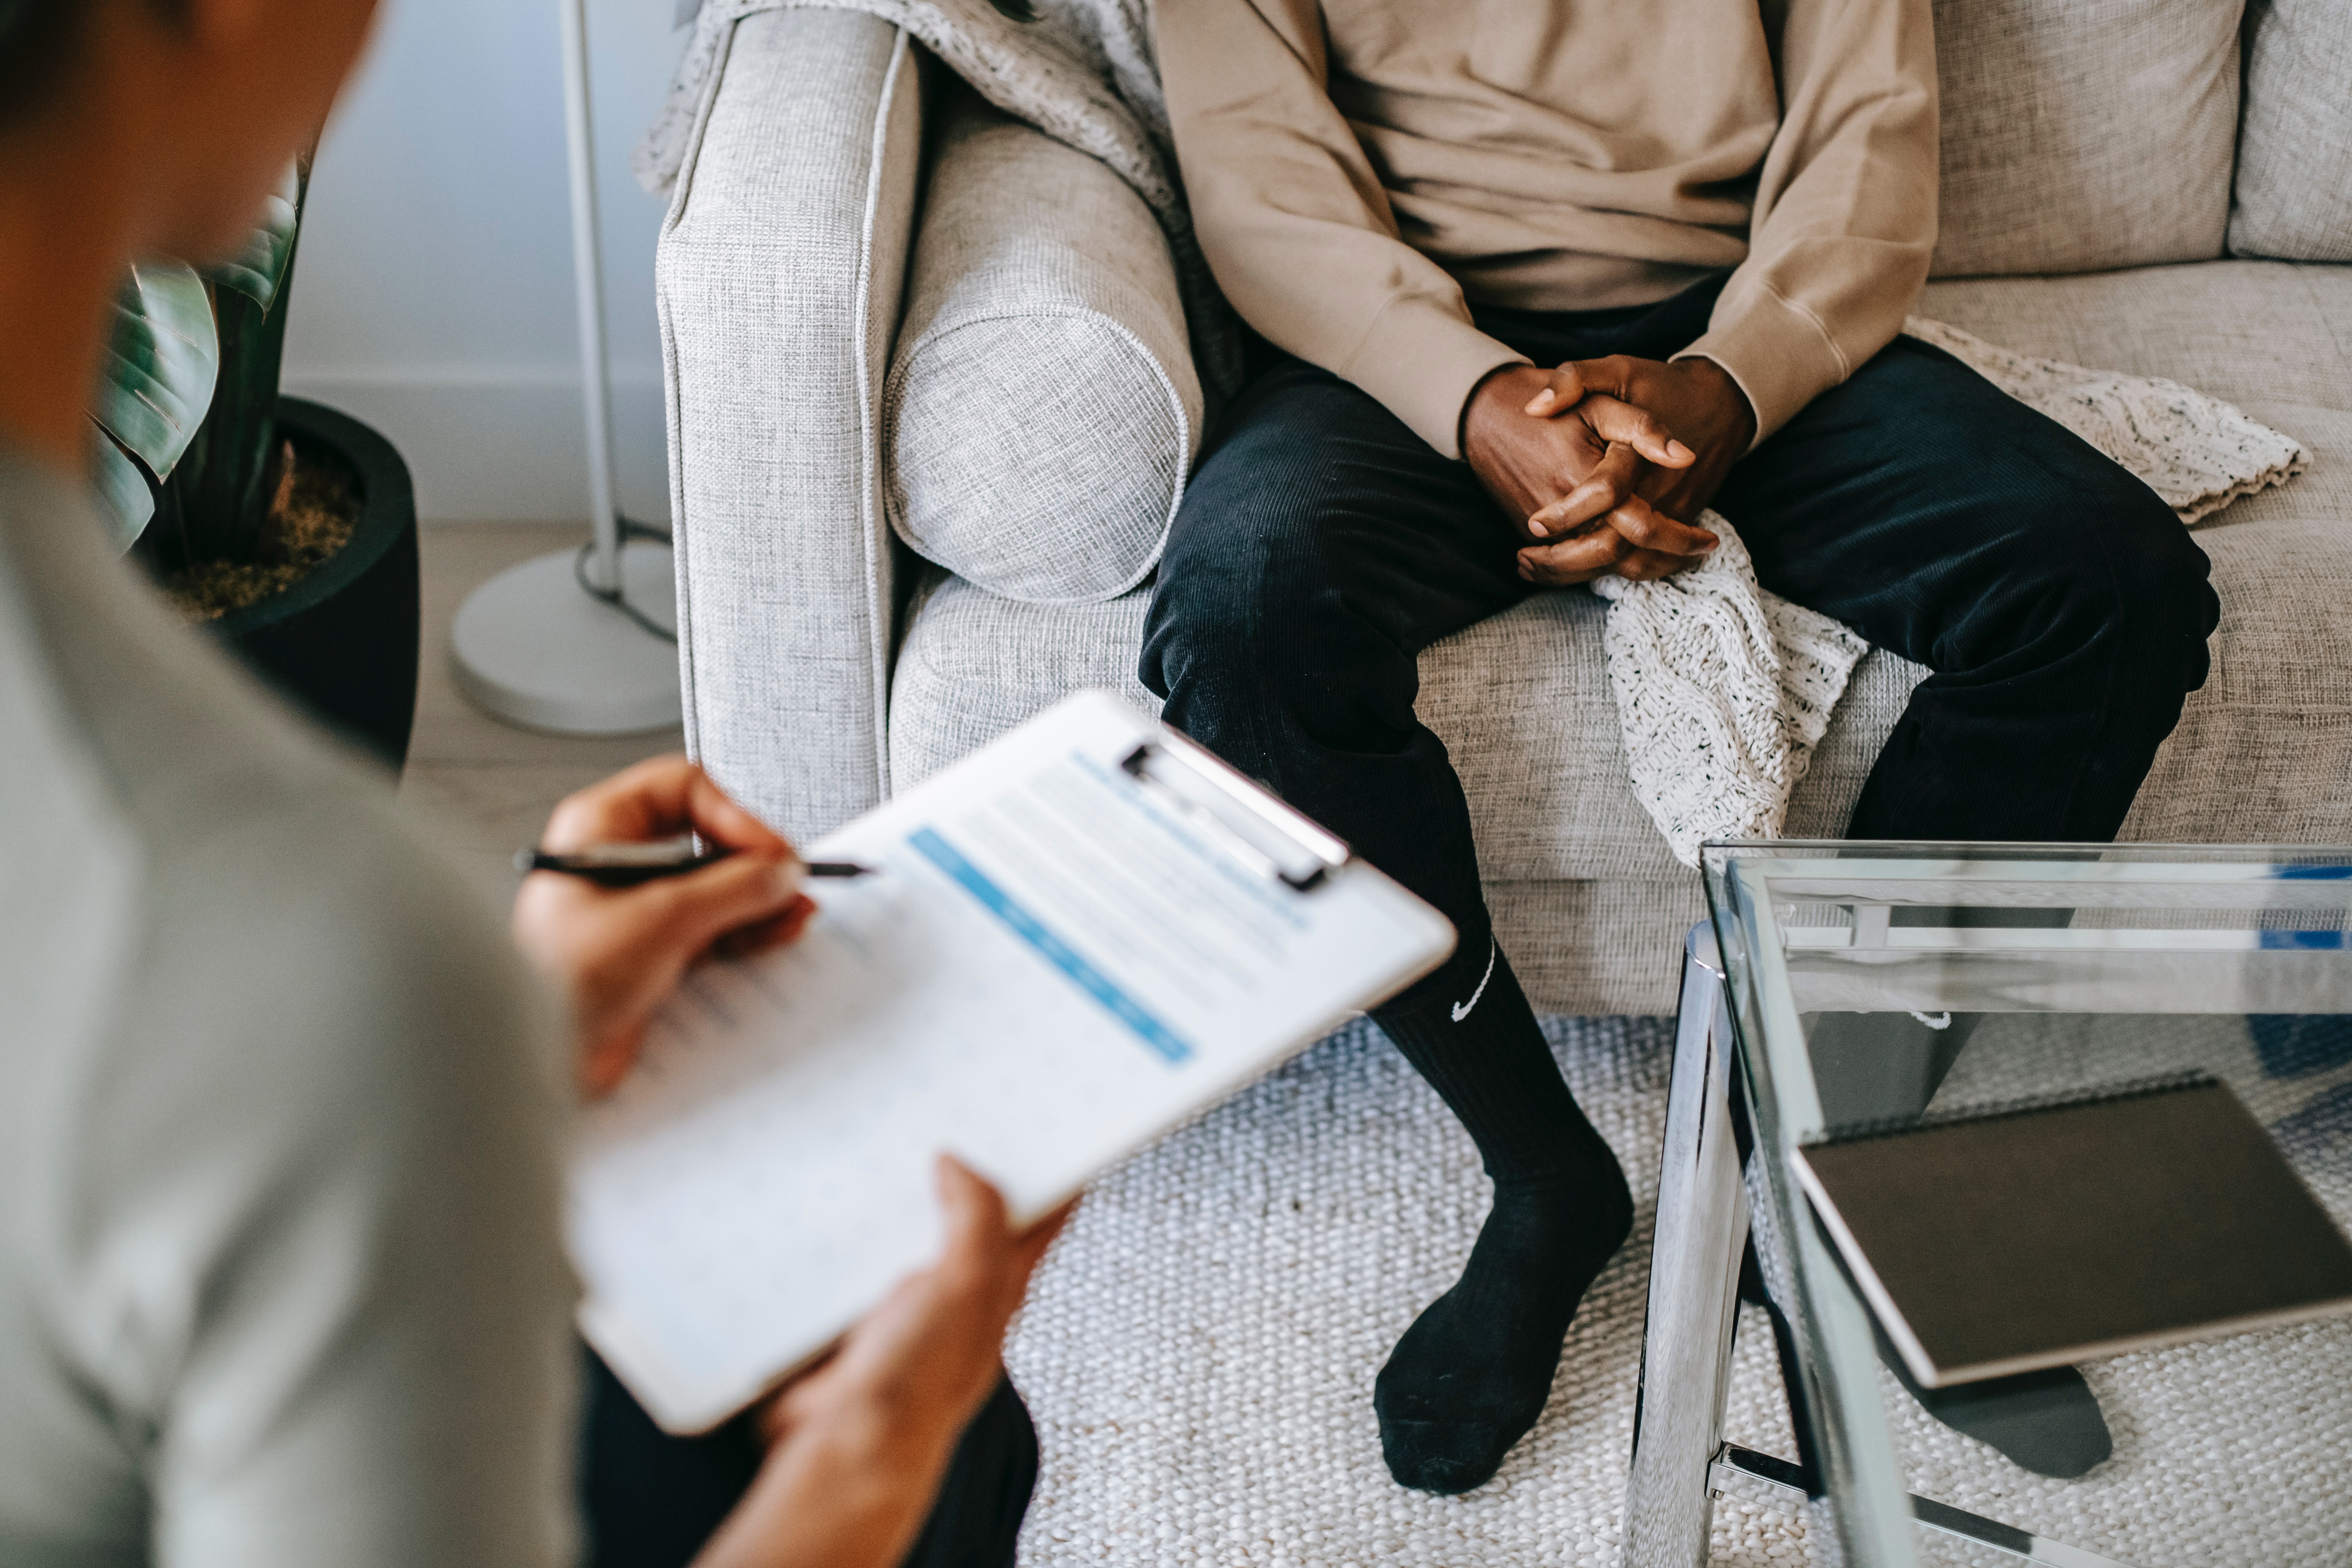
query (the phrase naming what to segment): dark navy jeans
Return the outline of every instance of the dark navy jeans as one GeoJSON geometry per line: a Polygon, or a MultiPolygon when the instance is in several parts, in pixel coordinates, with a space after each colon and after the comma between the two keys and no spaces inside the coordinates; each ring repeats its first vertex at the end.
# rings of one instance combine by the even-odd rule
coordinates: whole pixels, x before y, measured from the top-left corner
{"type": "MultiPolygon", "coordinates": [[[[2219,616],[2204,554],[2154,491],[2088,445],[1933,347],[1899,338],[1735,466],[1714,503],[1744,539],[1762,584],[1931,669],[1879,756],[1846,830],[1857,839],[2107,840],[2119,828],[2157,749],[2207,673],[2206,640],[2219,616]]],[[[1223,417],[1182,502],[1160,572],[1139,672],[1174,725],[1270,785],[1454,920],[1463,940],[1453,963],[1407,994],[1465,994],[1486,962],[1488,928],[1465,798],[1441,742],[1414,718],[1418,655],[1433,642],[1539,592],[1515,574],[1516,537],[1465,464],[1443,458],[1371,397],[1329,374],[1268,350],[1264,366],[1223,417]]],[[[1479,327],[1544,365],[1618,353],[1662,360],[1702,335],[1719,279],[1654,306],[1597,312],[1476,311],[1479,327]]]]}

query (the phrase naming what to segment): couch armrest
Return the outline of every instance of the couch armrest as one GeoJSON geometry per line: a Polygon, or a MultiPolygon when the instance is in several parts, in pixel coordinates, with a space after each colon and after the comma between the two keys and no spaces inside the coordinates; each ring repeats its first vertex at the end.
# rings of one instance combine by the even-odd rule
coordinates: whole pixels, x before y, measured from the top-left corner
{"type": "Polygon", "coordinates": [[[922,114],[918,51],[901,30],[869,16],[828,8],[758,13],[736,24],[688,149],[659,244],[656,274],[665,366],[685,721],[689,747],[724,787],[772,825],[804,842],[877,803],[887,789],[886,703],[894,612],[893,552],[880,500],[878,404],[898,309],[921,163],[922,114]]]}

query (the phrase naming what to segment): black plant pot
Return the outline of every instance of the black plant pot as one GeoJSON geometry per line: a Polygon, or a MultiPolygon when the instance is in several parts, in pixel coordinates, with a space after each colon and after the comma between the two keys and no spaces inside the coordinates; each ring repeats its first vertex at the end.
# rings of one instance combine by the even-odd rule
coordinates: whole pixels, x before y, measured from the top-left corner
{"type": "Polygon", "coordinates": [[[394,447],[373,428],[335,410],[300,399],[281,396],[276,412],[280,429],[299,441],[327,447],[341,456],[358,477],[362,507],[350,542],[325,563],[286,593],[209,624],[260,675],[322,722],[363,745],[397,773],[404,763],[414,719],[420,641],[419,566],[415,501],[408,468],[394,447]]]}

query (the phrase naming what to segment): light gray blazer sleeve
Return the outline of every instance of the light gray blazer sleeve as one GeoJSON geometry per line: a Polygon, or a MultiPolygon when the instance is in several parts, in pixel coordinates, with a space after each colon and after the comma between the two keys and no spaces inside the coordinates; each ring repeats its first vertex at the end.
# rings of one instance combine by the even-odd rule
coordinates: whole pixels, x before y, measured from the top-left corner
{"type": "Polygon", "coordinates": [[[153,1561],[163,1568],[397,1568],[486,1563],[561,1568],[574,1559],[572,1468],[576,1351],[567,1321],[575,1289],[561,1249],[558,1175],[564,1109],[553,1079],[556,1018],[536,998],[498,926],[423,855],[390,832],[361,833],[351,816],[320,811],[243,823],[175,856],[149,888],[155,940],[118,1035],[126,1079],[93,1087],[107,1121],[89,1140],[85,1212],[104,1217],[81,1261],[88,1363],[103,1370],[119,1412],[152,1420],[153,1561]],[[236,921],[234,944],[200,935],[224,914],[236,921]]]}
{"type": "Polygon", "coordinates": [[[573,1555],[574,1287],[560,1240],[561,1146],[569,1110],[556,1011],[524,973],[496,910],[400,823],[387,780],[317,738],[112,555],[70,479],[28,473],[0,455],[0,1563],[176,1568],[424,1568],[429,1564],[562,1568],[573,1555]]]}
{"type": "Polygon", "coordinates": [[[877,417],[915,209],[923,130],[917,50],[901,31],[869,16],[823,8],[755,14],[736,24],[681,172],[658,249],[657,279],[667,398],[685,715],[689,747],[723,786],[777,827],[804,841],[877,804],[888,790],[885,720],[895,604],[893,546],[882,512],[877,417]]]}

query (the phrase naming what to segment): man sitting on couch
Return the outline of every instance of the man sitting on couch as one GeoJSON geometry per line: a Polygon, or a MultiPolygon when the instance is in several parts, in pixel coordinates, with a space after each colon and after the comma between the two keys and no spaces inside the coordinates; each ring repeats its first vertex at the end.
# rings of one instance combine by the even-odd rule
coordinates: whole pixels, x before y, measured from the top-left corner
{"type": "Polygon", "coordinates": [[[1454,920],[1463,940],[1454,961],[1376,1016],[1471,1132],[1496,1199],[1463,1278],[1405,1333],[1379,1378],[1374,1399],[1389,1468],[1402,1484],[1447,1493],[1480,1485],[1540,1414],[1578,1300],[1628,1233],[1633,1209],[1616,1159],[1577,1109],[1490,929],[1465,797],[1440,741],[1414,717],[1419,652],[1543,588],[1676,572],[1718,542],[1694,521],[1712,504],[1740,531],[1763,584],[1932,669],[1875,763],[1847,831],[1859,839],[2104,840],[2115,836],[2186,694],[2202,682],[2218,608],[2201,551],[2145,484],[1942,353],[1897,334],[1926,279],[1937,226],[1937,90],[1929,1],[1687,0],[1635,8],[1541,0],[1159,0],[1156,43],[1181,171],[1202,246],[1223,290],[1257,336],[1255,374],[1213,434],[1172,531],[1149,619],[1140,673],[1173,723],[1280,791],[1454,920]]]}

